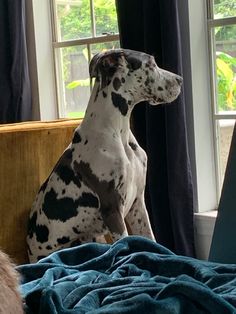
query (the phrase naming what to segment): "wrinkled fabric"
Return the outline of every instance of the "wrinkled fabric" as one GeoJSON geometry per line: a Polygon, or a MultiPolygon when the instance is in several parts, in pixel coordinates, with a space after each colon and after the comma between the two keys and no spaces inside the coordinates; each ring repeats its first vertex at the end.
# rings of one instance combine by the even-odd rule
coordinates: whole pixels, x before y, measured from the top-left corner
{"type": "Polygon", "coordinates": [[[114,245],[91,243],[53,253],[48,257],[35,264],[24,265],[17,268],[22,276],[21,292],[25,300],[25,313],[76,313],[81,314],[88,313],[92,314],[109,313],[131,313],[135,314],[154,313],[210,313],[219,314],[236,313],[236,265],[218,264],[176,255],[164,247],[143,237],[131,236],[118,241],[114,245]]]}
{"type": "Polygon", "coordinates": [[[11,0],[0,1],[0,43],[1,41],[0,50],[0,123],[11,123],[32,120],[32,112],[31,91],[26,41],[26,28],[25,5],[25,0],[19,0],[15,1],[11,0]]]}

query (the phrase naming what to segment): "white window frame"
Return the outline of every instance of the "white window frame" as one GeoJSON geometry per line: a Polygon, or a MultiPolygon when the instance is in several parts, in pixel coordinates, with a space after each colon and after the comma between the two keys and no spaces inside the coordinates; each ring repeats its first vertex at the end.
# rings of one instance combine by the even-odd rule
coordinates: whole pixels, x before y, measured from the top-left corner
{"type": "Polygon", "coordinates": [[[207,259],[209,253],[214,226],[217,214],[217,210],[220,194],[219,159],[219,152],[217,142],[216,122],[220,119],[230,119],[235,118],[235,115],[216,113],[215,109],[216,97],[214,70],[215,66],[214,61],[215,55],[212,49],[212,33],[209,29],[209,26],[221,26],[217,23],[235,23],[235,19],[228,19],[213,21],[208,14],[209,10],[209,0],[179,0],[180,12],[180,24],[183,37],[183,62],[185,82],[185,93],[187,108],[188,137],[193,171],[197,185],[196,193],[198,201],[197,211],[195,214],[195,240],[197,255],[198,258],[207,259]],[[190,105],[190,110],[187,106],[190,105]]]}
{"type": "Polygon", "coordinates": [[[219,135],[219,130],[217,124],[222,120],[232,120],[236,119],[236,114],[231,112],[217,112],[217,97],[216,82],[217,80],[215,70],[216,67],[215,62],[215,36],[214,31],[215,27],[220,27],[225,26],[236,25],[236,17],[232,17],[216,19],[214,17],[214,0],[207,0],[207,15],[208,37],[209,47],[210,67],[211,89],[211,98],[212,114],[213,124],[214,146],[215,157],[216,171],[216,185],[218,200],[219,201],[221,190],[222,181],[221,170],[220,158],[219,135]]]}
{"type": "MultiPolygon", "coordinates": [[[[51,0],[26,0],[26,23],[28,50],[28,54],[32,92],[33,104],[33,120],[54,120],[60,118],[63,114],[63,112],[59,112],[58,93],[59,87],[56,78],[56,69],[55,48],[81,44],[89,44],[119,40],[119,34],[107,34],[103,36],[96,36],[95,27],[95,23],[93,23],[93,37],[79,40],[63,42],[57,41],[57,36],[52,18],[52,12],[54,5],[51,0]]],[[[92,0],[87,0],[91,2],[92,4],[92,0]]]]}
{"type": "Polygon", "coordinates": [[[185,97],[187,121],[188,139],[192,169],[196,188],[195,195],[198,202],[196,211],[201,212],[211,211],[217,209],[217,198],[215,170],[214,151],[214,145],[211,103],[210,84],[210,73],[207,24],[206,13],[206,0],[179,0],[180,28],[182,39],[182,55],[183,71],[185,91],[185,97]]]}
{"type": "Polygon", "coordinates": [[[26,0],[26,21],[27,43],[29,66],[29,71],[31,84],[33,108],[33,120],[40,120],[44,121],[49,120],[54,120],[58,118],[56,90],[53,53],[52,44],[52,36],[50,12],[50,4],[48,0],[26,0]]]}
{"type": "Polygon", "coordinates": [[[197,201],[194,218],[195,232],[195,240],[197,257],[207,260],[217,212],[217,203],[218,205],[214,140],[211,100],[211,88],[208,38],[207,17],[207,5],[206,0],[178,0],[180,29],[182,40],[182,55],[184,86],[186,109],[189,151],[195,189],[195,198],[197,201]]]}
{"type": "MultiPolygon", "coordinates": [[[[88,61],[90,62],[92,56],[91,53],[91,45],[93,44],[104,43],[108,42],[119,41],[119,34],[114,34],[106,33],[101,36],[97,36],[96,31],[96,24],[94,6],[94,0],[87,0],[90,2],[91,24],[91,32],[92,36],[87,38],[69,40],[65,41],[61,40],[58,32],[60,27],[57,22],[58,21],[57,17],[56,4],[57,0],[50,0],[51,17],[52,27],[52,43],[54,59],[54,67],[56,75],[55,76],[57,94],[58,114],[59,118],[65,117],[65,112],[64,108],[65,98],[64,87],[62,83],[61,71],[61,67],[60,54],[57,53],[59,49],[57,48],[66,48],[75,46],[86,45],[88,52],[88,61]]],[[[68,4],[68,1],[60,0],[58,1],[62,4],[68,4]]],[[[71,1],[71,5],[75,5],[77,1],[71,1]]],[[[89,87],[92,89],[92,80],[89,87]]]]}

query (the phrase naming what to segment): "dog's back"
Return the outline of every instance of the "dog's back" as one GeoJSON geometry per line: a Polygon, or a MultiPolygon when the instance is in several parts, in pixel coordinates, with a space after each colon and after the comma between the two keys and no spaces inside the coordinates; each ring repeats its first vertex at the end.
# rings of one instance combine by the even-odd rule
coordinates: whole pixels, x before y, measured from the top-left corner
{"type": "Polygon", "coordinates": [[[14,270],[14,266],[11,262],[7,255],[0,251],[0,314],[23,314],[23,311],[21,299],[20,295],[18,291],[18,275],[16,271],[14,270]]]}

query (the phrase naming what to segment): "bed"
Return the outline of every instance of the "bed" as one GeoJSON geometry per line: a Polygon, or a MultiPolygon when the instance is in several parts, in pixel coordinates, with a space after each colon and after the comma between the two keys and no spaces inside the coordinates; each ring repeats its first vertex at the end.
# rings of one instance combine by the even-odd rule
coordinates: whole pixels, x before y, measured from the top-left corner
{"type": "Polygon", "coordinates": [[[25,301],[25,313],[38,313],[42,314],[51,313],[105,314],[140,313],[210,313],[219,314],[236,313],[236,265],[211,263],[177,255],[160,245],[143,237],[129,236],[112,245],[106,244],[90,243],[56,252],[35,264],[19,266],[18,269],[22,275],[21,291],[25,301]]]}

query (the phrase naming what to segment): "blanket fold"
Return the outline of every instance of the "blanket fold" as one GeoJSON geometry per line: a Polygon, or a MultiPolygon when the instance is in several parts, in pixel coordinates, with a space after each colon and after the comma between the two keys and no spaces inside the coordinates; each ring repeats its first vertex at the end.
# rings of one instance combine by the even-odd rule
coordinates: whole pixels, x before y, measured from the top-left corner
{"type": "Polygon", "coordinates": [[[73,248],[62,250],[54,253],[35,264],[22,265],[17,268],[22,277],[21,292],[25,300],[25,310],[27,314],[37,313],[42,314],[53,313],[72,314],[120,314],[125,313],[138,314],[161,313],[165,314],[189,313],[193,314],[204,313],[221,314],[236,313],[236,265],[217,264],[186,257],[176,255],[162,246],[150,240],[136,236],[129,236],[112,245],[93,243],[86,244],[73,248]]]}

